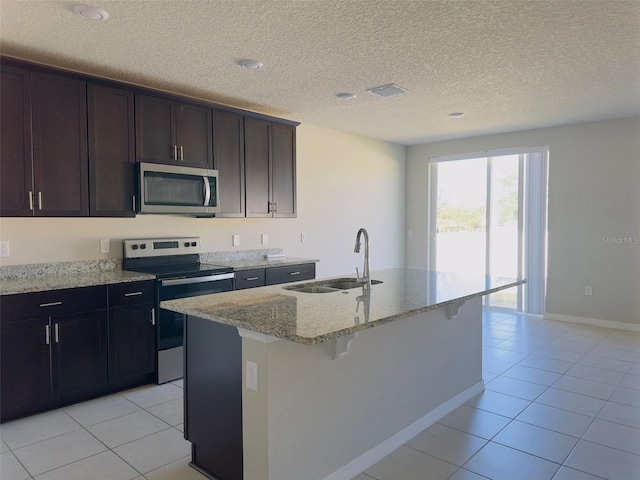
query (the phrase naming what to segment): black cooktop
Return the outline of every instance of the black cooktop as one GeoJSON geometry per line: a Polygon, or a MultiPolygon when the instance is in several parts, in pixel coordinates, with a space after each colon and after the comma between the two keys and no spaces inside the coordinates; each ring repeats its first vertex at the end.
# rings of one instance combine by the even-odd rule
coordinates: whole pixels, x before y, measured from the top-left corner
{"type": "Polygon", "coordinates": [[[123,269],[143,273],[153,274],[158,278],[183,277],[193,277],[210,275],[233,272],[233,268],[228,266],[200,263],[198,255],[177,255],[173,256],[165,256],[141,258],[125,258],[123,262],[123,269]]]}

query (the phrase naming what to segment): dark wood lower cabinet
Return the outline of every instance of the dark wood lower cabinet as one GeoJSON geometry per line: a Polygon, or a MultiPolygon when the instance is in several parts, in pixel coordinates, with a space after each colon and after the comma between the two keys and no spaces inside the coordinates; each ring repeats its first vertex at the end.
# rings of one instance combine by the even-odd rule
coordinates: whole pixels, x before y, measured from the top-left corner
{"type": "MultiPolygon", "coordinates": [[[[156,360],[154,315],[153,306],[149,304],[143,304],[129,307],[113,308],[109,310],[109,378],[110,382],[122,382],[147,375],[155,376],[156,360]]],[[[153,382],[153,377],[148,379],[153,382]]]]}
{"type": "Polygon", "coordinates": [[[49,334],[50,326],[48,317],[32,319],[0,324],[0,400],[2,415],[2,419],[15,417],[46,408],[54,403],[54,394],[51,374],[50,345],[49,334]]]}
{"type": "Polygon", "coordinates": [[[155,321],[154,317],[155,281],[146,281],[121,284],[3,296],[0,305],[0,422],[83,400],[125,388],[155,381],[155,321]]]}
{"type": "Polygon", "coordinates": [[[79,397],[99,393],[105,389],[108,381],[107,372],[107,338],[106,309],[93,312],[83,313],[61,317],[52,317],[52,352],[54,385],[60,401],[73,400],[79,397]]]}
{"type": "Polygon", "coordinates": [[[235,327],[220,324],[195,317],[187,316],[185,324],[185,343],[188,347],[185,354],[185,422],[184,426],[185,438],[192,443],[192,464],[212,477],[221,480],[241,480],[243,475],[242,398],[242,340],[235,327]]]}

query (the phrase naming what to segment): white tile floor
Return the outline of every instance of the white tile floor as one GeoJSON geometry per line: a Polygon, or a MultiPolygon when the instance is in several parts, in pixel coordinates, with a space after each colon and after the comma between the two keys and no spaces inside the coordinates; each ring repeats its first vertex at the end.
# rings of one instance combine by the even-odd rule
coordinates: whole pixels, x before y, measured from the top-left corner
{"type": "MultiPolygon", "coordinates": [[[[485,312],[483,367],[486,391],[451,413],[353,480],[463,480],[484,479],[585,480],[602,478],[614,480],[640,480],[640,333],[589,327],[546,321],[539,318],[501,312],[485,312]]],[[[182,383],[178,381],[160,386],[147,386],[4,424],[0,428],[0,479],[5,480],[201,480],[206,478],[189,467],[190,445],[182,437],[182,383]]]]}

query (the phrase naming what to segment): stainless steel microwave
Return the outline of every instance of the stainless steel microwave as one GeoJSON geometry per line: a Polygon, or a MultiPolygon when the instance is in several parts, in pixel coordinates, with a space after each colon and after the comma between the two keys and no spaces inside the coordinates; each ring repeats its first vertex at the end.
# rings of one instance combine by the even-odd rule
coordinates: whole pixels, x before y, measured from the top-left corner
{"type": "Polygon", "coordinates": [[[218,181],[218,171],[214,170],[161,164],[148,163],[140,162],[138,166],[138,185],[137,208],[138,213],[163,214],[178,214],[198,216],[213,216],[219,210],[218,181]]]}

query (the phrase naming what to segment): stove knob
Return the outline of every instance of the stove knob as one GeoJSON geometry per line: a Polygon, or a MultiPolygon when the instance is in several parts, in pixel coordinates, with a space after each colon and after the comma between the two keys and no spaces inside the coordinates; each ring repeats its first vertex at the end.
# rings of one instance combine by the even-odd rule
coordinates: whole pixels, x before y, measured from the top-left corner
{"type": "Polygon", "coordinates": [[[146,250],[146,244],[142,244],[141,243],[140,248],[144,250],[145,248],[146,250]]]}
{"type": "Polygon", "coordinates": [[[191,246],[194,247],[198,244],[195,242],[191,242],[191,246]]]}
{"type": "Polygon", "coordinates": [[[133,244],[131,248],[133,249],[131,250],[136,250],[138,249],[138,245],[137,244],[133,244]]]}
{"type": "Polygon", "coordinates": [[[190,243],[188,242],[184,242],[184,247],[189,247],[190,245],[190,243]]]}

